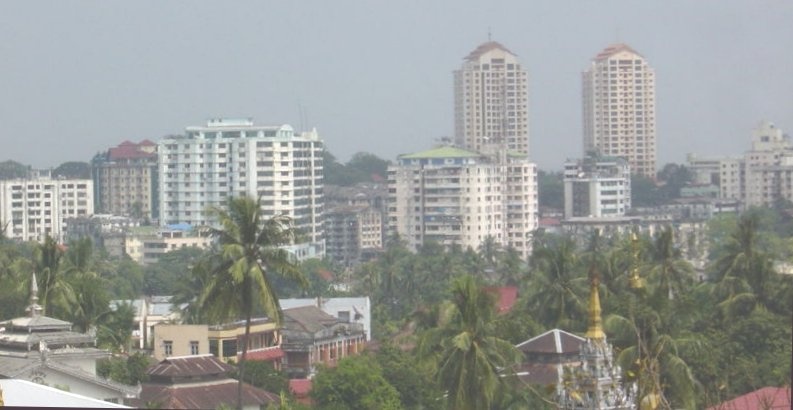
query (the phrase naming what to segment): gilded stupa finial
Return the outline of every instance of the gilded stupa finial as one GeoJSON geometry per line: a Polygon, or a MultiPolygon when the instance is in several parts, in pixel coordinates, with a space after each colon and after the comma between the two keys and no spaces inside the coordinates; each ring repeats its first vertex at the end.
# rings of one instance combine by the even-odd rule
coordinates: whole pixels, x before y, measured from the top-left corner
{"type": "Polygon", "coordinates": [[[38,288],[36,276],[35,272],[33,272],[32,275],[30,290],[30,304],[26,309],[29,313],[31,317],[36,317],[41,315],[43,311],[43,307],[38,304],[38,288]]]}
{"type": "Polygon", "coordinates": [[[629,280],[630,287],[634,289],[638,289],[643,287],[642,281],[639,275],[639,241],[636,232],[631,233],[632,262],[631,273],[629,280]]]}
{"type": "Polygon", "coordinates": [[[589,326],[585,336],[586,338],[594,340],[605,340],[605,335],[602,326],[601,308],[599,298],[599,274],[594,264],[590,269],[589,275],[590,281],[590,294],[588,310],[589,322],[589,326]]]}

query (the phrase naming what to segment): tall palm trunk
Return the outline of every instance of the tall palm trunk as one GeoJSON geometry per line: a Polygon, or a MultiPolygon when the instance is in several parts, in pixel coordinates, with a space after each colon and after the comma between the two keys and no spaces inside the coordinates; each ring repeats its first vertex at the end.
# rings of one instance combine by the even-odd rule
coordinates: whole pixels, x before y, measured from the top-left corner
{"type": "Polygon", "coordinates": [[[240,360],[239,366],[240,370],[239,373],[239,377],[237,389],[237,408],[241,410],[243,408],[242,397],[242,389],[244,381],[246,358],[247,360],[248,342],[250,333],[251,321],[251,312],[250,309],[247,313],[246,318],[245,334],[243,340],[243,347],[242,354],[240,360]]]}

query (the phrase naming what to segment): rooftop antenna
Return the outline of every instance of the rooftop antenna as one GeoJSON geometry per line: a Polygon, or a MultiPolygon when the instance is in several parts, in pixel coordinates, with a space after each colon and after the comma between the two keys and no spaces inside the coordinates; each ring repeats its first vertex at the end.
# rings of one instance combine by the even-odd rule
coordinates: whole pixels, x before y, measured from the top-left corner
{"type": "Polygon", "coordinates": [[[492,41],[492,37],[491,28],[489,25],[488,30],[488,34],[487,32],[488,38],[488,42],[492,41]]]}

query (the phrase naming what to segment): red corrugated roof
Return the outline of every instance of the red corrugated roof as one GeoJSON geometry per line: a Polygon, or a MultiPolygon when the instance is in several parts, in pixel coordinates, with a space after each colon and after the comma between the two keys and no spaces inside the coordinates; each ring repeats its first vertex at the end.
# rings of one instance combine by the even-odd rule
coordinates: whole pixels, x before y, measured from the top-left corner
{"type": "Polygon", "coordinates": [[[518,292],[518,288],[514,286],[510,286],[506,287],[489,287],[484,289],[497,297],[497,312],[500,314],[508,312],[511,310],[517,299],[518,292]]]}
{"type": "Polygon", "coordinates": [[[765,387],[755,391],[745,394],[734,399],[709,408],[708,410],[772,410],[791,409],[791,388],[765,387]]]}
{"type": "MultiPolygon", "coordinates": [[[[222,405],[235,406],[237,402],[237,390],[238,382],[232,378],[218,381],[194,384],[174,385],[164,385],[145,383],[142,386],[140,397],[134,405],[143,406],[153,404],[158,408],[181,409],[215,409],[222,405]]],[[[242,402],[244,406],[266,406],[267,404],[279,402],[280,398],[274,394],[243,383],[242,396],[242,402]]]]}
{"type": "Polygon", "coordinates": [[[157,145],[148,140],[145,140],[138,144],[133,143],[129,141],[124,141],[116,147],[110,148],[108,151],[108,158],[112,160],[127,159],[149,158],[153,158],[158,155],[155,153],[146,151],[141,149],[142,146],[148,146],[157,145]]]}
{"type": "Polygon", "coordinates": [[[292,393],[296,396],[307,396],[311,390],[312,382],[310,379],[289,379],[289,388],[292,393]]]}
{"type": "MultiPolygon", "coordinates": [[[[275,348],[250,352],[247,353],[247,360],[256,361],[271,361],[282,358],[285,354],[279,346],[275,348]]],[[[241,354],[237,356],[241,358],[241,354]]]]}

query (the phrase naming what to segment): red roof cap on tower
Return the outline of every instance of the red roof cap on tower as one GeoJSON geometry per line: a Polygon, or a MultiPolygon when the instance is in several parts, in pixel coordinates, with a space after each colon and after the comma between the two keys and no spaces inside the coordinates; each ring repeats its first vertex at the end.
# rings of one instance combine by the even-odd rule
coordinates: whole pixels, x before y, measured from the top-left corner
{"type": "Polygon", "coordinates": [[[623,51],[627,51],[641,56],[641,55],[629,46],[623,43],[619,43],[617,44],[613,44],[607,47],[596,56],[594,60],[603,60],[608,58],[618,53],[623,51]]]}
{"type": "Polygon", "coordinates": [[[474,60],[478,58],[482,55],[492,50],[496,49],[500,49],[514,55],[511,51],[498,42],[493,41],[489,41],[484,43],[479,46],[468,55],[465,59],[469,61],[474,60]]]}

